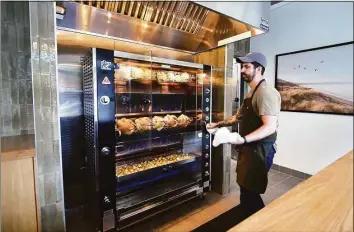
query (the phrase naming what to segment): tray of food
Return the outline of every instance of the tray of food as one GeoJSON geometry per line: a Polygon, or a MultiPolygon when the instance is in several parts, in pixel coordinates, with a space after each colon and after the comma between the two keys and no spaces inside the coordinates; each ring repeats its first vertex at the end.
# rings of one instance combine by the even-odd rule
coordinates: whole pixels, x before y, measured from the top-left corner
{"type": "Polygon", "coordinates": [[[137,178],[141,175],[149,175],[167,172],[171,170],[175,169],[182,165],[193,162],[199,157],[199,155],[193,154],[185,154],[174,152],[176,153],[170,153],[156,156],[152,157],[146,157],[138,159],[128,162],[120,164],[117,164],[116,169],[116,176],[118,182],[125,181],[131,179],[137,178]]]}

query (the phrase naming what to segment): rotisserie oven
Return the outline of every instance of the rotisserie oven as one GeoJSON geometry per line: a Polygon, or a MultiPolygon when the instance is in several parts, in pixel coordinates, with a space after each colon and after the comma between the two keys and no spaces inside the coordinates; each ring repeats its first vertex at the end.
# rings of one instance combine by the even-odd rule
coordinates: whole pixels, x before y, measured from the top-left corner
{"type": "Polygon", "coordinates": [[[210,137],[203,127],[201,122],[208,122],[212,119],[209,111],[212,94],[210,83],[211,67],[199,64],[184,62],[122,52],[97,49],[92,49],[92,52],[83,59],[85,116],[87,149],[86,156],[90,167],[92,191],[90,195],[93,201],[100,202],[95,206],[102,218],[103,227],[121,229],[135,222],[148,215],[153,214],[167,207],[205,194],[210,188],[210,137]]]}

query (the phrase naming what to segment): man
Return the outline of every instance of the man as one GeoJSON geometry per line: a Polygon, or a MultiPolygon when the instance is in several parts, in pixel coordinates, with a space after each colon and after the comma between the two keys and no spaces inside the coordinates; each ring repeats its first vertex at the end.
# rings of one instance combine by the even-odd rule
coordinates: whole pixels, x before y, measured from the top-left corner
{"type": "Polygon", "coordinates": [[[247,217],[253,214],[265,206],[260,195],[264,193],[266,189],[268,181],[268,172],[273,162],[273,158],[275,153],[275,143],[277,136],[278,117],[281,105],[281,100],[279,92],[274,88],[268,85],[263,77],[267,62],[263,53],[248,53],[245,57],[240,57],[236,60],[241,64],[241,76],[251,89],[237,113],[225,120],[217,123],[211,123],[207,125],[207,130],[214,135],[213,146],[217,146],[224,143],[235,144],[239,153],[236,170],[237,176],[237,182],[240,187],[240,205],[247,217]],[[225,127],[234,123],[240,123],[240,129],[239,133],[232,133],[225,127]]]}

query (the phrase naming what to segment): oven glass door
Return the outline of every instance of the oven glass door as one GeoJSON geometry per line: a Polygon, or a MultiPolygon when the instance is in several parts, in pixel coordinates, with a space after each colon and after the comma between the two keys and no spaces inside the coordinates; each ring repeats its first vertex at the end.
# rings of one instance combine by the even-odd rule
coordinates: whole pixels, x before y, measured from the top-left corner
{"type": "Polygon", "coordinates": [[[115,72],[116,112],[116,175],[117,182],[116,189],[118,213],[129,213],[152,204],[156,204],[164,199],[172,197],[184,191],[188,191],[201,183],[201,122],[202,69],[183,67],[152,62],[150,51],[136,59],[132,56],[128,57],[115,57],[116,68],[115,72]]]}

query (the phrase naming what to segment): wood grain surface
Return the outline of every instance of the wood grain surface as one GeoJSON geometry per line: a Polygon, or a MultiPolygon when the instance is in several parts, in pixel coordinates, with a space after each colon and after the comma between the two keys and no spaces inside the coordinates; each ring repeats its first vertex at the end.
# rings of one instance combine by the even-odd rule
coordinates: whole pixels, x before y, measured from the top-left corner
{"type": "Polygon", "coordinates": [[[2,152],[1,155],[1,162],[8,161],[23,159],[28,158],[34,158],[36,154],[36,153],[35,149],[26,149],[24,150],[19,150],[6,152],[2,152]]]}
{"type": "Polygon", "coordinates": [[[233,232],[248,231],[304,231],[319,231],[323,232],[348,231],[353,231],[353,150],[315,175],[308,179],[277,199],[255,214],[229,230],[233,232]]]}
{"type": "Polygon", "coordinates": [[[37,232],[37,215],[35,193],[34,170],[34,158],[22,158],[17,160],[3,161],[1,163],[1,231],[8,232],[37,232]]]}

